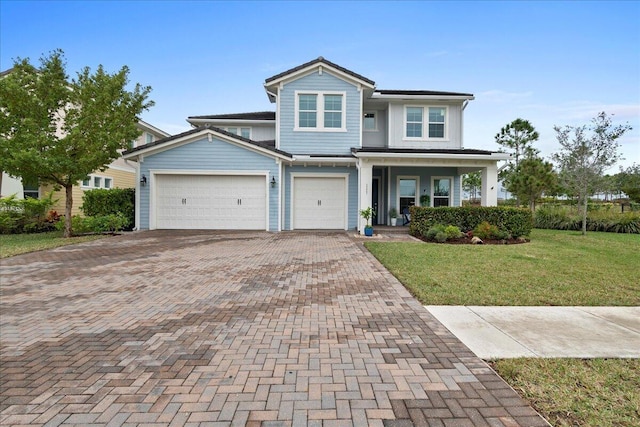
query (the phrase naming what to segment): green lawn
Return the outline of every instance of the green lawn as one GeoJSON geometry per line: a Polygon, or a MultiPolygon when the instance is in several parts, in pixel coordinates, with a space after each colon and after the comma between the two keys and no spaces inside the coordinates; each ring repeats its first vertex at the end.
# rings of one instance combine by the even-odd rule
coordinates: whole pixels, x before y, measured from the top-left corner
{"type": "Polygon", "coordinates": [[[0,258],[5,258],[20,254],[59,247],[98,239],[105,237],[104,235],[91,235],[68,238],[63,238],[61,230],[53,232],[26,234],[0,235],[0,258]]]}
{"type": "Polygon", "coordinates": [[[591,360],[569,359],[509,359],[494,362],[493,367],[506,381],[553,425],[557,427],[589,426],[598,427],[628,427],[640,425],[640,359],[595,359],[591,360]]]}
{"type": "Polygon", "coordinates": [[[534,305],[640,306],[640,281],[638,277],[640,261],[640,236],[636,234],[623,234],[590,232],[584,237],[578,232],[534,229],[529,243],[514,245],[453,245],[417,242],[367,242],[366,246],[424,305],[534,305]]]}
{"type": "MultiPolygon", "coordinates": [[[[365,245],[423,304],[436,305],[601,305],[640,306],[640,235],[590,232],[582,237],[578,232],[535,229],[532,233],[530,243],[517,245],[481,246],[422,243],[391,243],[369,242],[365,245]]],[[[640,360],[618,359],[614,360],[544,359],[510,359],[492,362],[497,372],[555,426],[627,427],[640,426],[640,360]]]]}

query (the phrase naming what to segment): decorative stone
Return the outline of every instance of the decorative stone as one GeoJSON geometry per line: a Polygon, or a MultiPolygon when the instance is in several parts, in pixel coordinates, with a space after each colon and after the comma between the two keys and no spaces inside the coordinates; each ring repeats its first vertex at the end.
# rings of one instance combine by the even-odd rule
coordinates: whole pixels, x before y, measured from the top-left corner
{"type": "Polygon", "coordinates": [[[474,244],[483,244],[483,240],[476,236],[475,236],[471,239],[471,243],[474,244]]]}

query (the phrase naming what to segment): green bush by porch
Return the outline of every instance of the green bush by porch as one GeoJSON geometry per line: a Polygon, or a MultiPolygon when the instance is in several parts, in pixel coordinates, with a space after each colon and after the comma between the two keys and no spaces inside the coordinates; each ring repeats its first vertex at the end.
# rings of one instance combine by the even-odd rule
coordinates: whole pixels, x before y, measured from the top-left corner
{"type": "Polygon", "coordinates": [[[422,207],[413,207],[411,213],[410,235],[423,236],[436,224],[453,225],[459,227],[463,232],[472,230],[485,221],[516,238],[529,235],[533,227],[533,217],[531,211],[527,209],[504,207],[440,207],[436,208],[422,207]]]}

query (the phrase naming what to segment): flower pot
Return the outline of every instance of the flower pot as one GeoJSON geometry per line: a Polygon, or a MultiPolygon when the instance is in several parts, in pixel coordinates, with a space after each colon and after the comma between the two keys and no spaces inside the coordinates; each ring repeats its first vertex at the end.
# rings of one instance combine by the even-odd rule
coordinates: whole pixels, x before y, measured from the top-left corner
{"type": "Polygon", "coordinates": [[[390,219],[391,223],[392,224],[390,225],[395,227],[397,224],[397,218],[392,218],[390,219]]]}
{"type": "Polygon", "coordinates": [[[373,237],[373,227],[365,227],[364,232],[365,236],[371,237],[372,235],[373,237]]]}

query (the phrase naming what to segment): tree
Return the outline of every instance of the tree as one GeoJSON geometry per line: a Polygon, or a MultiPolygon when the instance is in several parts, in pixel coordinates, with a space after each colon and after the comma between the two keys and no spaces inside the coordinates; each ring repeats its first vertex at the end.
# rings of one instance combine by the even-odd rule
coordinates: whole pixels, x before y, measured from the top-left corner
{"type": "Polygon", "coordinates": [[[582,234],[586,235],[586,222],[588,198],[597,191],[605,170],[613,165],[620,159],[618,139],[632,128],[628,124],[613,126],[611,118],[605,112],[601,112],[592,120],[591,125],[554,127],[561,150],[553,155],[554,160],[560,168],[562,184],[572,194],[577,196],[582,215],[582,234]]]}
{"type": "Polygon", "coordinates": [[[534,211],[536,202],[541,197],[544,192],[554,192],[557,180],[552,164],[536,156],[528,156],[520,162],[512,175],[510,185],[510,191],[514,193],[519,200],[528,203],[530,210],[534,211]]]}
{"type": "Polygon", "coordinates": [[[510,184],[514,173],[517,169],[521,159],[526,157],[537,156],[540,151],[532,147],[532,143],[538,140],[539,134],[528,120],[518,118],[513,121],[502,128],[499,133],[495,136],[496,143],[504,147],[507,153],[512,154],[513,163],[508,164],[500,173],[499,177],[506,189],[510,192],[516,194],[510,187],[510,184]]]}
{"type": "Polygon", "coordinates": [[[480,171],[475,172],[463,175],[463,189],[469,193],[472,200],[476,200],[477,193],[481,186],[482,180],[480,171]]]}
{"type": "Polygon", "coordinates": [[[72,187],[92,172],[105,170],[108,164],[120,156],[121,150],[128,148],[128,142],[137,138],[140,132],[136,127],[140,113],[154,104],[146,99],[152,88],[136,84],[132,91],[127,91],[129,69],[125,66],[115,74],[106,73],[101,64],[93,74],[87,66],[71,80],[66,75],[64,53],[59,49],[40,59],[40,68],[36,68],[26,59],[17,59],[12,70],[0,82],[0,169],[13,176],[65,188],[66,197],[64,237],[71,237],[72,187]]]}
{"type": "Polygon", "coordinates": [[[616,175],[620,176],[620,189],[633,201],[640,204],[640,165],[634,164],[625,170],[621,168],[621,172],[616,175]]]}

